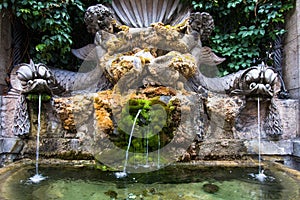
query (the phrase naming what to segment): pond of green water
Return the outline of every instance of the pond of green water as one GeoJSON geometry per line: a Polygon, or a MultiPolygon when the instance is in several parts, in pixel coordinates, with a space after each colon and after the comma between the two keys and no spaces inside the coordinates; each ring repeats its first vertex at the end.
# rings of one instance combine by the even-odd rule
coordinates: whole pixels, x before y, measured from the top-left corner
{"type": "Polygon", "coordinates": [[[265,181],[261,182],[251,176],[257,172],[257,168],[200,167],[196,165],[188,165],[186,166],[169,166],[159,170],[146,173],[129,173],[127,177],[121,178],[116,178],[115,173],[93,169],[79,168],[41,167],[40,171],[47,179],[37,184],[31,183],[27,180],[35,174],[35,169],[32,167],[26,167],[8,172],[0,177],[1,199],[16,200],[55,200],[59,199],[64,200],[126,200],[134,199],[141,200],[210,200],[257,200],[265,200],[276,199],[293,200],[300,199],[300,183],[296,180],[290,177],[285,172],[265,170],[267,177],[265,181]]]}

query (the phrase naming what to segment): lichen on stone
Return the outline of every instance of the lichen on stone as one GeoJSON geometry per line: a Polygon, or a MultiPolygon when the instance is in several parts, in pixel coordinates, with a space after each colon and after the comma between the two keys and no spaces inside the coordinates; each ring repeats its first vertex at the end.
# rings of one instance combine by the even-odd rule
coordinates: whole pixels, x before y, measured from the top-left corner
{"type": "Polygon", "coordinates": [[[109,131],[113,130],[113,122],[111,118],[111,103],[108,101],[112,98],[111,93],[112,95],[111,91],[103,91],[105,92],[100,92],[95,95],[94,99],[94,103],[93,103],[95,111],[95,117],[97,128],[100,129],[105,132],[111,132],[109,131]]]}

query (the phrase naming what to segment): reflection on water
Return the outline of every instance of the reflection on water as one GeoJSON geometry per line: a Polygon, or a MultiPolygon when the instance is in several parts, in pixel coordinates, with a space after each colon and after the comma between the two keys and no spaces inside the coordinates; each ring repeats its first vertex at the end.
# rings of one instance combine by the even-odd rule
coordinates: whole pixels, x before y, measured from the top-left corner
{"type": "Polygon", "coordinates": [[[38,184],[29,184],[26,180],[35,173],[34,168],[23,169],[12,173],[6,180],[2,180],[0,199],[19,200],[45,199],[82,200],[129,199],[138,199],[183,200],[196,200],[201,199],[205,200],[218,199],[238,200],[271,199],[300,199],[299,190],[300,184],[282,172],[271,172],[266,169],[265,174],[273,179],[267,179],[262,183],[249,175],[257,172],[257,168],[200,168],[196,166],[170,166],[160,170],[147,173],[131,174],[126,177],[120,179],[116,178],[113,172],[105,172],[97,170],[86,169],[56,168],[39,168],[48,178],[48,179],[38,184]],[[207,186],[212,186],[214,190],[207,190],[207,186]]]}

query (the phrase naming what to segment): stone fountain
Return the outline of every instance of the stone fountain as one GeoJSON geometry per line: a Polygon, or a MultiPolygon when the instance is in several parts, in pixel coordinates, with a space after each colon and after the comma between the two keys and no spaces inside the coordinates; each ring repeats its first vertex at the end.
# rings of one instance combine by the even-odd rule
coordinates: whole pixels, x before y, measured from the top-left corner
{"type": "Polygon", "coordinates": [[[258,155],[257,110],[257,99],[260,98],[262,145],[261,154],[266,155],[294,155],[293,141],[298,136],[297,127],[297,102],[292,100],[282,100],[277,97],[281,84],[275,69],[263,63],[221,78],[205,76],[199,68],[212,68],[225,61],[213,53],[209,47],[202,46],[202,42],[209,37],[214,28],[213,17],[207,13],[193,13],[178,0],[160,1],[148,1],[144,5],[139,1],[112,0],[112,6],[97,5],[89,7],[85,14],[85,21],[88,31],[95,36],[94,43],[71,51],[75,56],[84,60],[78,72],[55,69],[40,63],[21,64],[15,67],[10,77],[12,88],[6,98],[1,100],[3,113],[1,117],[2,133],[0,159],[1,165],[20,158],[35,157],[35,138],[37,131],[37,97],[40,93],[43,99],[41,116],[40,155],[45,158],[78,159],[95,160],[108,166],[119,167],[123,162],[130,130],[137,110],[141,110],[132,144],[131,156],[138,160],[139,155],[145,154],[145,142],[149,138],[149,150],[153,157],[159,152],[163,163],[197,160],[221,160],[242,159],[250,155],[258,155]]]}

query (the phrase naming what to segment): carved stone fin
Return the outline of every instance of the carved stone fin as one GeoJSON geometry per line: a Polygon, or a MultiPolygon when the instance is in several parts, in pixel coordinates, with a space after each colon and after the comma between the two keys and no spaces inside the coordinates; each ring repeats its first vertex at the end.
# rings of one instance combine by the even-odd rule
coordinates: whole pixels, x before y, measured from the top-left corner
{"type": "Polygon", "coordinates": [[[204,64],[210,66],[214,66],[220,64],[224,61],[225,61],[225,58],[218,57],[217,55],[212,52],[211,48],[205,46],[201,48],[201,52],[200,56],[199,61],[200,64],[204,64]]]}
{"type": "Polygon", "coordinates": [[[77,49],[73,49],[71,50],[73,54],[74,55],[78,58],[84,60],[90,61],[92,60],[96,60],[97,57],[95,47],[96,49],[96,45],[94,44],[89,44],[81,48],[77,49]]]}

